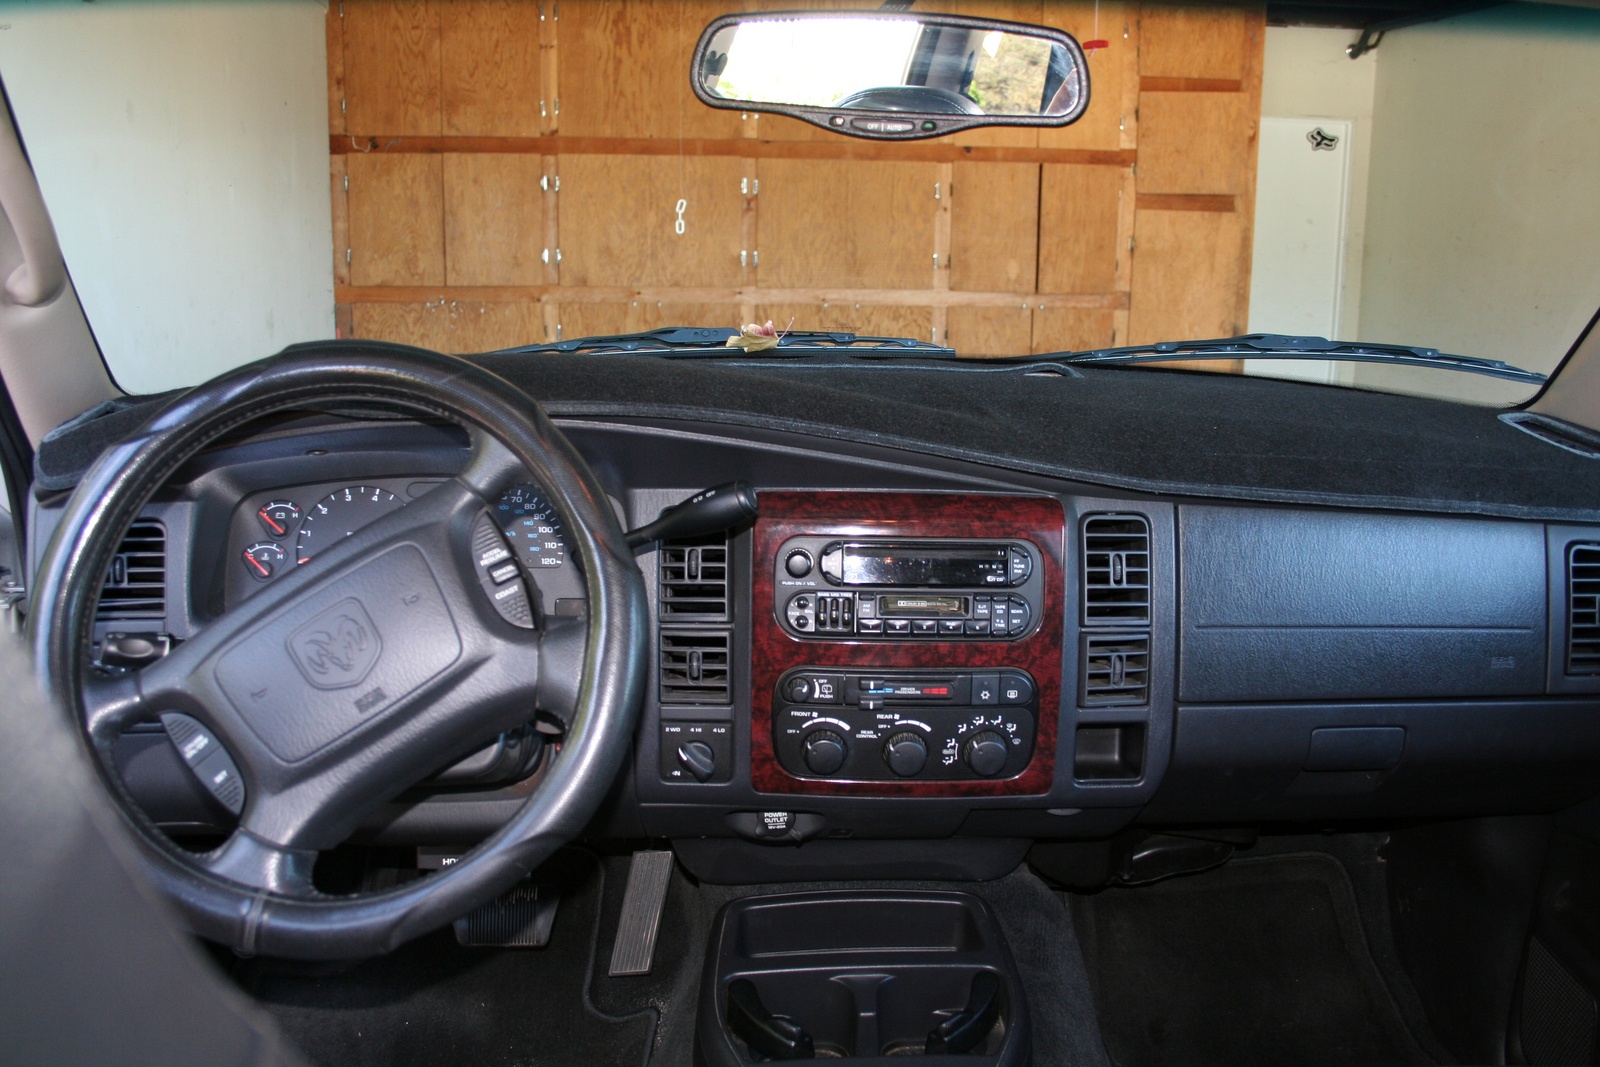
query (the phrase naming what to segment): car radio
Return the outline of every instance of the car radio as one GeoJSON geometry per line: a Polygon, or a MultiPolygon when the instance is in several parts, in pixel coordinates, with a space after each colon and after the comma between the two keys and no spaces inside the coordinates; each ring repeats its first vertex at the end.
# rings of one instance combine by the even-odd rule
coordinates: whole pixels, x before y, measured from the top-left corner
{"type": "Polygon", "coordinates": [[[1042,567],[1037,547],[1022,541],[917,540],[796,536],[782,543],[774,561],[775,606],[781,624],[791,636],[888,640],[1014,640],[1030,633],[1037,625],[1042,594],[1042,567]]]}

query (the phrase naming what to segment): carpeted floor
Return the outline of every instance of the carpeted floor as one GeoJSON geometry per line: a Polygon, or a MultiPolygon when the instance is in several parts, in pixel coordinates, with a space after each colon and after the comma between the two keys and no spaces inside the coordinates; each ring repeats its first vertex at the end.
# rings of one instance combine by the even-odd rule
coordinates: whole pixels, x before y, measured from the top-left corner
{"type": "Polygon", "coordinates": [[[1220,1064],[1267,1065],[1425,1064],[1434,1062],[1410,1030],[1369,949],[1350,880],[1340,863],[1322,852],[1240,858],[1214,871],[1136,888],[1115,888],[1072,898],[1107,1049],[1120,1067],[1220,1064]]]}

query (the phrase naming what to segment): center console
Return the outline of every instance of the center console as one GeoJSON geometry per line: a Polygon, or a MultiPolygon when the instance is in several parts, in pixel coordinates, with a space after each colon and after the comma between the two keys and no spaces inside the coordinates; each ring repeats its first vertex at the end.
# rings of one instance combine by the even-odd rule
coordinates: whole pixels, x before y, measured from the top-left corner
{"type": "Polygon", "coordinates": [[[751,778],[758,792],[827,795],[999,796],[1046,793],[1052,782],[1062,671],[1064,512],[1053,498],[929,493],[821,493],[763,492],[753,548],[751,723],[751,778]]]}

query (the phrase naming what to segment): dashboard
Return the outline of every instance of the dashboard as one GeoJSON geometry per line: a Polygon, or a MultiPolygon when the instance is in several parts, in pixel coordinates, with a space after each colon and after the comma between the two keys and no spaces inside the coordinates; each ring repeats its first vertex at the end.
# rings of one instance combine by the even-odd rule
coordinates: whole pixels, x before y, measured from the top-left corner
{"type": "MultiPolygon", "coordinates": [[[[1554,810],[1590,795],[1600,759],[1599,678],[1582,665],[1600,560],[1600,525],[1215,500],[1129,491],[862,442],[676,418],[564,417],[558,421],[610,493],[625,527],[639,527],[707,485],[744,478],[758,489],[759,517],[725,535],[647,546],[637,556],[652,595],[651,673],[629,769],[593,834],[671,839],[694,870],[713,876],[768,876],[800,851],[763,849],[752,869],[750,846],[948,841],[1004,861],[1037,840],[1104,837],[1130,825],[1251,825],[1283,820],[1327,822],[1554,810]]],[[[305,417],[218,444],[192,461],[147,509],[114,566],[95,632],[187,636],[293,568],[317,566],[318,547],[424,495],[464,464],[467,438],[450,426],[326,415],[305,417]]],[[[538,739],[530,723],[383,808],[362,832],[370,842],[465,845],[495,830],[542,773],[538,739]]],[[[583,613],[584,580],[558,517],[532,482],[509,491],[488,509],[511,551],[501,565],[530,589],[534,619],[583,613]]],[[[229,813],[190,779],[158,726],[127,738],[119,757],[130,790],[157,822],[182,833],[226,828],[229,813]]],[[[31,546],[45,542],[60,501],[36,506],[31,546]]]]}

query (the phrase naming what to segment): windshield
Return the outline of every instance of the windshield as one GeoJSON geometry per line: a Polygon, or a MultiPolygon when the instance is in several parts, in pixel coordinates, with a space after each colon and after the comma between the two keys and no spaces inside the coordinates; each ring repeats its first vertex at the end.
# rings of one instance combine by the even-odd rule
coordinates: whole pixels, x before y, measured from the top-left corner
{"type": "MultiPolygon", "coordinates": [[[[862,142],[780,116],[712,109],[695,99],[686,73],[695,38],[719,8],[702,4],[564,2],[548,21],[543,5],[381,0],[164,3],[106,0],[92,5],[0,3],[0,72],[90,322],[116,381],[131,393],[189,385],[298,341],[342,334],[467,353],[682,325],[911,336],[977,359],[1269,332],[1418,347],[1551,373],[1600,304],[1600,10],[1517,3],[1392,31],[1353,60],[1357,29],[1277,24],[1284,10],[1079,4],[944,5],[966,13],[1036,22],[1074,34],[1087,52],[1092,96],[1084,117],[1065,129],[995,128],[912,142],[862,142]]],[[[1180,366],[1509,405],[1531,396],[1537,384],[1410,363],[1230,358],[1180,366]]],[[[915,41],[894,23],[864,18],[834,52],[863,87],[900,78],[915,41]]],[[[822,71],[786,69],[779,47],[766,60],[721,72],[732,91],[804,90],[822,71]]],[[[976,39],[974,84],[998,101],[1014,58],[976,39]]],[[[1115,373],[1174,373],[1141,363],[1115,373]]]]}

